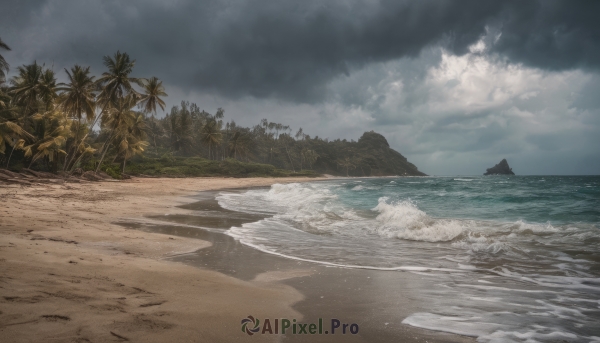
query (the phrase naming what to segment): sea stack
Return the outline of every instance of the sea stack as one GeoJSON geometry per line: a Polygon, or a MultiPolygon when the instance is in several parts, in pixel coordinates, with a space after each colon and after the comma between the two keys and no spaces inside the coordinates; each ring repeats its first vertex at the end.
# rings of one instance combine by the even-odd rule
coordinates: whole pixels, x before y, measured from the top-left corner
{"type": "Polygon", "coordinates": [[[502,161],[491,168],[488,168],[484,174],[485,175],[515,175],[511,168],[510,168],[506,159],[502,159],[502,161]]]}

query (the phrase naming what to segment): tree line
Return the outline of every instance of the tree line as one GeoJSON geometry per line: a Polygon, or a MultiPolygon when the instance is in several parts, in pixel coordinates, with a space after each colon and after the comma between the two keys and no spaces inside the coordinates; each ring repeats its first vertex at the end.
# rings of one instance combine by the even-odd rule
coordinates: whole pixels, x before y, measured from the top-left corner
{"type": "MultiPolygon", "coordinates": [[[[2,165],[7,168],[14,164],[45,169],[55,172],[60,171],[69,172],[91,159],[95,159],[95,171],[99,170],[108,155],[112,158],[111,162],[120,161],[123,167],[130,158],[143,152],[148,144],[146,130],[146,117],[148,113],[155,113],[158,107],[164,109],[165,104],[162,98],[167,96],[161,81],[156,78],[137,78],[130,76],[136,63],[126,54],[119,51],[112,56],[105,56],[103,60],[106,70],[97,78],[91,74],[90,68],[77,65],[65,70],[67,82],[59,83],[53,70],[36,62],[18,67],[16,76],[6,81],[6,73],[9,67],[4,58],[0,55],[0,153],[2,165]]],[[[9,50],[8,46],[0,40],[0,48],[9,50]]]]}
{"type": "MultiPolygon", "coordinates": [[[[119,163],[120,172],[126,173],[127,161],[135,162],[143,153],[146,158],[185,157],[201,157],[212,160],[234,159],[239,161],[268,164],[295,172],[309,169],[333,174],[376,175],[395,173],[413,174],[416,168],[394,151],[398,156],[388,154],[389,145],[383,136],[373,133],[365,133],[360,141],[330,140],[310,136],[301,129],[293,131],[290,126],[265,120],[251,127],[238,126],[233,120],[225,121],[225,111],[220,108],[213,114],[204,111],[196,104],[183,101],[159,119],[157,109],[165,111],[164,99],[167,95],[161,81],[155,77],[139,78],[132,76],[136,61],[118,50],[113,56],[105,56],[102,61],[106,69],[98,78],[91,74],[90,68],[77,65],[65,70],[67,82],[59,83],[53,70],[36,62],[16,68],[17,75],[7,81],[6,76],[9,66],[0,54],[0,167],[25,167],[42,169],[54,172],[72,172],[78,169],[99,171],[119,163]],[[401,159],[408,164],[402,168],[386,170],[380,159],[401,159]],[[386,156],[375,157],[372,149],[380,149],[386,156]]],[[[8,46],[0,40],[0,49],[10,50],[8,46]]]]}

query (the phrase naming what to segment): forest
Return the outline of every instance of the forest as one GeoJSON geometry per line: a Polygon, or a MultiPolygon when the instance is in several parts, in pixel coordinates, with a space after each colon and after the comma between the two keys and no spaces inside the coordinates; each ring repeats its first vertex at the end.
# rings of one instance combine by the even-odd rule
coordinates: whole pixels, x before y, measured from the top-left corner
{"type": "MultiPolygon", "coordinates": [[[[0,168],[17,171],[25,169],[55,173],[80,174],[87,171],[106,173],[116,179],[131,175],[180,177],[189,176],[288,176],[293,175],[316,176],[323,173],[347,176],[424,175],[402,155],[389,147],[387,140],[381,135],[372,131],[366,132],[356,141],[311,137],[300,128],[293,130],[290,126],[264,119],[252,127],[239,126],[232,120],[226,120],[224,108],[209,113],[196,104],[185,101],[166,112],[164,97],[168,96],[162,82],[155,77],[143,78],[134,76],[135,60],[125,53],[119,51],[102,59],[106,70],[99,76],[92,75],[89,67],[77,65],[65,70],[66,82],[58,82],[56,72],[43,64],[34,63],[17,67],[15,76],[7,80],[9,65],[0,54],[0,168]]],[[[9,46],[0,39],[0,50],[10,51],[9,46]]]]}

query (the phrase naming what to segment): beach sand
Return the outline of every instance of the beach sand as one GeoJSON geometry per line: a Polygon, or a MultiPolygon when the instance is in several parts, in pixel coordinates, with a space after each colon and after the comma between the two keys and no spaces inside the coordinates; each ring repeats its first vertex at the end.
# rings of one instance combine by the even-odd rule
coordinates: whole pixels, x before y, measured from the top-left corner
{"type": "Polygon", "coordinates": [[[470,338],[418,329],[400,324],[403,318],[419,309],[419,304],[411,300],[410,291],[423,285],[409,273],[392,273],[327,267],[273,256],[242,245],[226,235],[177,224],[201,224],[218,230],[256,219],[221,209],[208,192],[198,198],[200,191],[266,186],[276,183],[313,181],[317,179],[291,178],[187,178],[183,179],[134,179],[125,181],[26,186],[0,186],[0,342],[124,342],[334,341],[365,342],[399,340],[405,342],[472,342],[470,338]],[[328,336],[260,335],[249,336],[241,332],[239,321],[249,315],[259,318],[285,318],[312,321],[319,317],[341,319],[360,324],[361,330],[358,335],[328,336]],[[191,210],[212,214],[201,217],[190,214],[191,210]]]}

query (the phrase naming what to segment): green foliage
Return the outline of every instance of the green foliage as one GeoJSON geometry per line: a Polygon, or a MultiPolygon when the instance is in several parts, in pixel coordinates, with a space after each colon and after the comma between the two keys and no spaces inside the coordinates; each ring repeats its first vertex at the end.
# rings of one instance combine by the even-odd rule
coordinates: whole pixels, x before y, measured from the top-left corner
{"type": "Polygon", "coordinates": [[[108,165],[104,164],[100,169],[106,173],[110,176],[115,179],[122,179],[121,169],[118,165],[112,164],[108,165]]]}
{"type": "Polygon", "coordinates": [[[227,159],[219,161],[206,159],[197,157],[181,157],[159,158],[135,157],[125,169],[127,175],[165,177],[192,177],[215,176],[246,177],[271,177],[294,176],[302,176],[315,177],[319,175],[311,171],[305,171],[301,173],[293,173],[289,171],[278,169],[271,165],[255,163],[247,163],[232,159],[227,159]]]}

